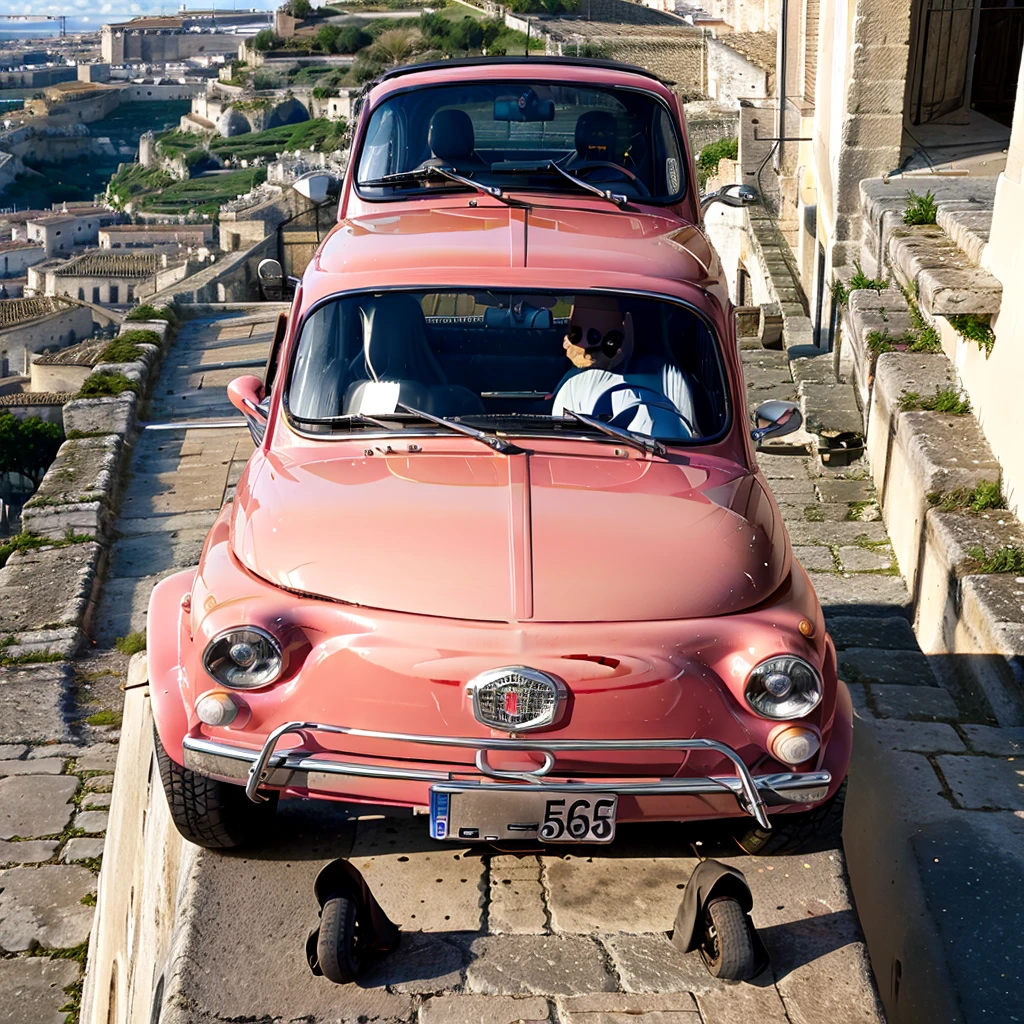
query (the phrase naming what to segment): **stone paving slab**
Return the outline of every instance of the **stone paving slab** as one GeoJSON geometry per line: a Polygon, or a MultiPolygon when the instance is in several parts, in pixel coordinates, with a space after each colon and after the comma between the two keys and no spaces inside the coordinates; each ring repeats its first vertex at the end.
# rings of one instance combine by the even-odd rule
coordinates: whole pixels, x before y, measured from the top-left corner
{"type": "Polygon", "coordinates": [[[17,775],[0,780],[0,839],[8,840],[15,837],[25,839],[59,834],[69,822],[74,809],[70,801],[79,785],[78,777],[62,775],[17,775]]]}
{"type": "Polygon", "coordinates": [[[607,968],[602,948],[593,938],[567,935],[520,936],[486,936],[475,939],[469,945],[470,962],[466,972],[466,989],[470,992],[495,995],[568,995],[616,991],[616,981],[607,968]]]}
{"type": "Polygon", "coordinates": [[[13,952],[29,951],[38,946],[48,949],[72,948],[88,939],[95,907],[82,903],[83,898],[96,893],[96,876],[85,867],[49,865],[44,864],[38,867],[18,867],[0,871],[0,951],[13,952]]]}
{"type": "Polygon", "coordinates": [[[42,741],[67,738],[69,731],[66,714],[69,703],[71,671],[67,664],[38,664],[0,669],[0,707],[4,708],[0,720],[0,742],[42,741]]]}
{"type": "Polygon", "coordinates": [[[996,758],[944,755],[935,759],[958,805],[973,809],[1001,809],[1024,813],[1024,762],[1011,758],[1005,760],[996,758]]]}
{"type": "Polygon", "coordinates": [[[455,996],[441,995],[427,998],[419,1005],[418,1024],[517,1024],[521,1022],[540,1022],[549,1020],[551,1010],[545,998],[468,995],[455,996]]]}
{"type": "Polygon", "coordinates": [[[78,978],[79,968],[75,961],[45,957],[34,957],[0,960],[0,991],[4,997],[0,1002],[0,1024],[65,1024],[66,1016],[62,1008],[69,1003],[67,991],[78,978]]]}

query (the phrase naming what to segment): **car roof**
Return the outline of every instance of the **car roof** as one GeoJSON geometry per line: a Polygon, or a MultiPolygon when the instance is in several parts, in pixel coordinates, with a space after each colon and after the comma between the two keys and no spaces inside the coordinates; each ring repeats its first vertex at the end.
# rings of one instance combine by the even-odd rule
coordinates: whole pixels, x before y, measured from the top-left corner
{"type": "Polygon", "coordinates": [[[674,86],[675,82],[664,79],[648,69],[635,65],[608,59],[549,55],[527,56],[507,56],[454,58],[400,66],[383,72],[376,80],[380,82],[425,70],[498,66],[521,66],[525,67],[548,66],[575,68],[597,68],[640,75],[658,82],[666,86],[674,86]]]}
{"type": "Polygon", "coordinates": [[[382,97],[398,90],[418,86],[446,84],[469,81],[535,80],[541,78],[596,87],[631,87],[653,92],[667,99],[672,96],[671,84],[646,69],[610,60],[551,56],[527,57],[458,58],[408,65],[389,70],[368,85],[361,95],[362,101],[371,100],[374,105],[382,97]]]}
{"type": "Polygon", "coordinates": [[[639,290],[692,297],[709,293],[722,308],[728,303],[720,262],[699,228],[672,216],[610,209],[535,204],[528,210],[497,205],[467,206],[464,201],[448,205],[432,205],[396,216],[386,211],[340,221],[330,234],[307,271],[303,284],[307,304],[340,291],[403,287],[440,289],[465,286],[580,291],[592,287],[639,290]]]}

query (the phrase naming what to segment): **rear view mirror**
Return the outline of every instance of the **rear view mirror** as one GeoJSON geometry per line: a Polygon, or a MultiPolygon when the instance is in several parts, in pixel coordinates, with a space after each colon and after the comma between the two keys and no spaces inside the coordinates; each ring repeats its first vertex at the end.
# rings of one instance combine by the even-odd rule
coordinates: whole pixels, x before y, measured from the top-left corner
{"type": "Polygon", "coordinates": [[[776,400],[770,400],[760,404],[754,412],[752,418],[756,426],[751,432],[751,437],[757,444],[769,438],[782,436],[794,432],[802,426],[803,420],[799,406],[795,402],[776,400]]]}
{"type": "Polygon", "coordinates": [[[521,122],[552,121],[555,116],[555,105],[553,99],[540,99],[532,89],[528,89],[518,97],[495,99],[492,118],[497,121],[521,122]]]}

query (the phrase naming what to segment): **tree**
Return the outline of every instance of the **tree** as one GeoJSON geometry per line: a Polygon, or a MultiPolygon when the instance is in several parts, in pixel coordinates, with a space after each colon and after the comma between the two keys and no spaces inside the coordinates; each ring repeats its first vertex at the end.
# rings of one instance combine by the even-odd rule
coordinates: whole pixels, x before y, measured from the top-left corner
{"type": "Polygon", "coordinates": [[[0,414],[0,471],[20,474],[30,479],[34,488],[38,487],[46,470],[53,461],[64,438],[60,425],[44,421],[37,417],[31,417],[21,420],[8,411],[0,414]]]}
{"type": "Polygon", "coordinates": [[[408,59],[423,47],[423,35],[416,29],[395,28],[384,31],[377,38],[372,48],[374,56],[387,63],[398,64],[408,59]]]}
{"type": "Polygon", "coordinates": [[[253,39],[253,45],[256,50],[261,52],[278,49],[284,45],[284,40],[269,28],[262,30],[255,35],[253,39]]]}
{"type": "Polygon", "coordinates": [[[310,15],[313,9],[310,0],[291,0],[288,6],[290,15],[299,19],[304,19],[310,15]]]}

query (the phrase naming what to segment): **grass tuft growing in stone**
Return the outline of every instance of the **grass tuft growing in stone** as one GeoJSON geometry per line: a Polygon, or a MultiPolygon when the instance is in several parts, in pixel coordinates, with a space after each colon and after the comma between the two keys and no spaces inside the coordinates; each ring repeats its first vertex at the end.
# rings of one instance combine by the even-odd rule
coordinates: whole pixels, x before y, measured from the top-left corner
{"type": "Polygon", "coordinates": [[[817,505],[807,505],[804,510],[804,519],[808,522],[824,522],[824,511],[817,505]]]}
{"type": "Polygon", "coordinates": [[[868,277],[864,272],[859,262],[854,262],[855,272],[851,279],[849,287],[849,291],[865,289],[880,292],[889,288],[889,283],[881,279],[873,278],[868,277]]]}
{"type": "Polygon", "coordinates": [[[901,411],[909,411],[922,410],[958,415],[969,413],[971,408],[969,400],[961,397],[960,393],[956,388],[948,387],[936,391],[933,396],[923,396],[916,392],[907,392],[900,397],[899,404],[901,411]]]}
{"type": "Polygon", "coordinates": [[[958,488],[951,491],[928,494],[929,504],[944,512],[965,511],[978,512],[1005,508],[1005,502],[1002,495],[1000,482],[981,482],[973,488],[958,488]]]}
{"type": "Polygon", "coordinates": [[[108,710],[102,710],[84,719],[86,723],[92,726],[120,726],[122,721],[122,716],[119,712],[108,710]]]}
{"type": "Polygon", "coordinates": [[[936,223],[937,211],[937,206],[933,192],[929,190],[922,196],[912,190],[908,192],[907,205],[904,212],[903,220],[906,225],[932,225],[936,223]]]}
{"type": "Polygon", "coordinates": [[[104,349],[100,358],[100,362],[111,363],[124,363],[137,361],[142,358],[142,353],[138,346],[143,344],[160,346],[160,336],[154,331],[146,329],[130,330],[113,339],[104,349]]]}
{"type": "Polygon", "coordinates": [[[1007,573],[1020,574],[1024,573],[1024,548],[1010,544],[997,549],[989,556],[982,546],[973,547],[967,553],[977,564],[976,572],[986,574],[1007,573]]]}
{"type": "Polygon", "coordinates": [[[910,333],[915,337],[909,346],[908,351],[919,353],[936,353],[941,351],[941,340],[938,332],[925,318],[913,297],[905,293],[908,301],[908,311],[912,325],[910,333]]]}
{"type": "Polygon", "coordinates": [[[989,315],[981,316],[974,313],[948,316],[949,323],[964,340],[974,341],[980,349],[986,353],[986,358],[991,354],[995,341],[995,336],[990,324],[989,315]]]}
{"type": "Polygon", "coordinates": [[[871,354],[876,357],[882,353],[894,351],[901,346],[908,347],[914,339],[907,333],[893,336],[886,327],[881,330],[871,330],[866,337],[866,343],[871,354]]]}
{"type": "Polygon", "coordinates": [[[87,377],[76,397],[81,398],[116,396],[129,391],[137,395],[141,392],[139,383],[131,380],[121,373],[99,372],[94,372],[87,377]]]}
{"type": "Polygon", "coordinates": [[[129,656],[146,649],[146,634],[141,631],[135,631],[115,640],[115,647],[121,653],[129,656]]]}

